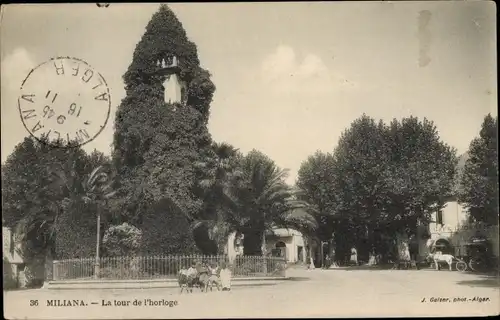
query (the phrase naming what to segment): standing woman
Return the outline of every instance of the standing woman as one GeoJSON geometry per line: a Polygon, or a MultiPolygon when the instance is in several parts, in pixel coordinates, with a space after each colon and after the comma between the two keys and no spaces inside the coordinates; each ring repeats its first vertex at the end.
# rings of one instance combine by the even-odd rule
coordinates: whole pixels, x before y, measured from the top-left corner
{"type": "Polygon", "coordinates": [[[225,262],[222,262],[221,264],[220,277],[220,282],[222,289],[222,291],[230,291],[231,289],[231,272],[229,268],[227,266],[225,262]]]}
{"type": "Polygon", "coordinates": [[[355,247],[352,247],[351,250],[351,263],[352,263],[357,266],[358,264],[357,251],[355,247]]]}

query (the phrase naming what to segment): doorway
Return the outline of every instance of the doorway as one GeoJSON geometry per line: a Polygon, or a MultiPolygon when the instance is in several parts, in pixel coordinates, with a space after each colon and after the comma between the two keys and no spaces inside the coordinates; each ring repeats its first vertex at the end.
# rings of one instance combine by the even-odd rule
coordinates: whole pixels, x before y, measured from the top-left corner
{"type": "Polygon", "coordinates": [[[304,250],[303,246],[297,246],[297,261],[299,262],[303,262],[304,260],[304,250]]]}
{"type": "Polygon", "coordinates": [[[279,249],[279,256],[285,258],[285,260],[287,260],[286,251],[286,244],[282,241],[278,241],[275,245],[275,247],[278,251],[279,249]]]}

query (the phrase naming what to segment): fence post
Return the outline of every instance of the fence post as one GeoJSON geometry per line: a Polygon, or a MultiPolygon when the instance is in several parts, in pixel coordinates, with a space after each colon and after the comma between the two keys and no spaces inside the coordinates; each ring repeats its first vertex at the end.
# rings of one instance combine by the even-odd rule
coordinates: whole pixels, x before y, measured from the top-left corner
{"type": "Polygon", "coordinates": [[[57,262],[56,260],[52,262],[52,266],[53,272],[52,271],[53,277],[54,280],[58,280],[57,268],[56,266],[57,262]]]}

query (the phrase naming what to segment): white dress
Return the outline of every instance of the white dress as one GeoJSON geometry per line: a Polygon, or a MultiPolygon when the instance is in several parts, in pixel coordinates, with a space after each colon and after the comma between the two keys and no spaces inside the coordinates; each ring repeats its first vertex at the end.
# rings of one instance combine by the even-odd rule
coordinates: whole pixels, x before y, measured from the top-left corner
{"type": "Polygon", "coordinates": [[[313,269],[314,271],[315,267],[314,262],[312,256],[310,259],[310,266],[309,264],[310,269],[313,269]]]}
{"type": "Polygon", "coordinates": [[[231,285],[231,271],[227,268],[220,270],[220,277],[221,285],[223,289],[230,289],[231,285]]]}
{"type": "Polygon", "coordinates": [[[351,251],[351,259],[350,257],[351,263],[352,263],[356,265],[358,265],[357,252],[358,251],[354,248],[352,248],[351,251]]]}

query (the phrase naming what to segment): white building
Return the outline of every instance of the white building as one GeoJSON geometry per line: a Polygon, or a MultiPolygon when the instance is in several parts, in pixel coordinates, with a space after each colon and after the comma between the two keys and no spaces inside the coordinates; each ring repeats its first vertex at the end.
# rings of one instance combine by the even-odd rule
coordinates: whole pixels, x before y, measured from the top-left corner
{"type": "Polygon", "coordinates": [[[458,256],[463,256],[467,254],[465,245],[473,235],[480,235],[491,241],[493,254],[498,257],[499,255],[499,230],[498,226],[487,226],[482,223],[469,223],[469,214],[464,207],[459,204],[456,200],[452,199],[447,202],[442,210],[433,214],[431,221],[426,229],[422,229],[419,244],[419,257],[425,257],[430,251],[432,245],[438,244],[442,246],[442,251],[448,253],[458,256]],[[422,235],[427,234],[427,237],[422,235]]]}
{"type": "MultiPolygon", "coordinates": [[[[293,229],[278,228],[266,233],[266,253],[275,256],[284,257],[288,263],[305,262],[307,258],[306,251],[306,246],[303,235],[298,231],[293,229]]],[[[226,251],[231,262],[238,255],[243,255],[243,237],[233,232],[229,237],[226,251]]]]}
{"type": "Polygon", "coordinates": [[[266,251],[271,253],[274,256],[284,257],[286,261],[291,263],[300,262],[307,262],[306,249],[306,245],[302,233],[293,229],[278,228],[273,230],[266,235],[266,251]]]}
{"type": "MultiPolygon", "coordinates": [[[[432,246],[439,245],[442,251],[458,256],[463,256],[467,255],[467,251],[465,244],[469,241],[472,236],[480,236],[484,237],[490,241],[492,246],[492,252],[495,256],[499,257],[499,230],[498,226],[488,226],[482,223],[470,223],[469,214],[465,208],[457,202],[456,197],[450,197],[442,209],[438,212],[433,213],[430,223],[426,226],[422,226],[419,231],[419,257],[426,257],[432,246]]],[[[457,168],[457,175],[455,181],[455,194],[459,190],[460,186],[459,182],[469,156],[467,152],[459,157],[457,168]]]]}
{"type": "Polygon", "coordinates": [[[25,283],[25,278],[24,274],[25,264],[21,255],[20,254],[21,246],[16,240],[15,233],[13,233],[11,229],[7,227],[2,227],[3,241],[3,257],[9,264],[4,267],[10,267],[13,275],[19,287],[24,287],[25,283]]]}

